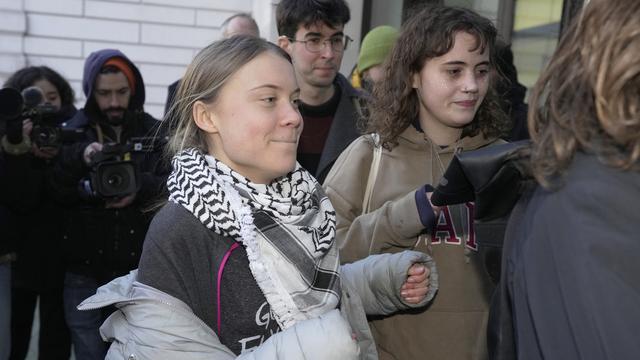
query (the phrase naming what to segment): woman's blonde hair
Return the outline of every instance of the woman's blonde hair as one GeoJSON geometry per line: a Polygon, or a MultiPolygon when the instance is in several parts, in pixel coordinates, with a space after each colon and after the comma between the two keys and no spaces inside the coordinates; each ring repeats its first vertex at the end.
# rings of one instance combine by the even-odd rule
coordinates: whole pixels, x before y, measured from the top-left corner
{"type": "Polygon", "coordinates": [[[621,169],[638,169],[638,160],[640,156],[640,0],[591,0],[585,7],[558,44],[558,49],[538,81],[531,96],[528,123],[533,144],[532,155],[532,168],[537,181],[544,186],[550,187],[555,179],[563,175],[577,150],[597,155],[604,164],[621,169]]]}
{"type": "Polygon", "coordinates": [[[219,96],[221,90],[231,76],[246,64],[261,54],[268,51],[281,56],[289,62],[292,62],[287,53],[275,45],[263,39],[251,36],[240,35],[215,42],[200,51],[189,65],[177,91],[175,102],[165,117],[171,133],[167,147],[167,155],[172,156],[186,148],[197,148],[205,152],[209,149],[205,134],[195,123],[192,116],[193,106],[196,101],[202,101],[209,104],[215,103],[219,96]]]}

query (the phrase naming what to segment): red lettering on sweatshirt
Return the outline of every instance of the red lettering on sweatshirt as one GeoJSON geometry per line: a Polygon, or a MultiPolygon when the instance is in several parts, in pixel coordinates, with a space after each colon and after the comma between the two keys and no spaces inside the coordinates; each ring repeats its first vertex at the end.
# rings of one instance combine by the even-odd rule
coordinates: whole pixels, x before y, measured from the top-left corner
{"type": "Polygon", "coordinates": [[[432,233],[431,244],[440,244],[444,239],[444,243],[449,244],[461,244],[461,239],[457,235],[451,215],[448,207],[443,207],[435,229],[432,233]]]}
{"type": "Polygon", "coordinates": [[[474,221],[474,216],[475,204],[472,202],[466,202],[465,206],[467,210],[468,235],[468,237],[466,242],[466,246],[471,249],[478,251],[477,246],[475,234],[474,221]]]}

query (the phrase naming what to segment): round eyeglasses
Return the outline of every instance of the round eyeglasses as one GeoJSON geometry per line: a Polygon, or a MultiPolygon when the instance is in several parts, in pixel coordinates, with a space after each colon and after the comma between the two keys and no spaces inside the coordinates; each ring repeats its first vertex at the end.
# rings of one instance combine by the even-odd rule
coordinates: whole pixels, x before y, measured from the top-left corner
{"type": "Polygon", "coordinates": [[[289,37],[289,41],[293,42],[304,43],[305,47],[309,52],[316,53],[323,51],[328,43],[330,44],[331,48],[334,52],[342,52],[347,49],[349,42],[354,41],[349,36],[343,35],[345,36],[338,36],[332,37],[328,39],[323,39],[319,37],[315,38],[310,38],[306,40],[297,40],[289,37]]]}

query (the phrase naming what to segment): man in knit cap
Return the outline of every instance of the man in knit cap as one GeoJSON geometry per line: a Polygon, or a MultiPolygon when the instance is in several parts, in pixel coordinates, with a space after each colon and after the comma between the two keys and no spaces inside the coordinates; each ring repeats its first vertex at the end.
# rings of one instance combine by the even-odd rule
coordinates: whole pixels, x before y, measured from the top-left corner
{"type": "Polygon", "coordinates": [[[397,30],[390,26],[385,25],[376,27],[367,33],[362,42],[357,64],[357,74],[360,80],[360,87],[371,93],[374,84],[383,78],[383,66],[384,62],[391,51],[399,34],[397,30]]]}

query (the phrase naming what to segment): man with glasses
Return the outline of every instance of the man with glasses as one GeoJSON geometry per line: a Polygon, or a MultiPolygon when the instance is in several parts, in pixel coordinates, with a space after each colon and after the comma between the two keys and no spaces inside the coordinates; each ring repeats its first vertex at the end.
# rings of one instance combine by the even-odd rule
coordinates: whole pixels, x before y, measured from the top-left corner
{"type": "Polygon", "coordinates": [[[318,179],[321,184],[338,156],[359,134],[357,130],[356,123],[361,113],[360,106],[361,93],[353,88],[345,77],[338,73],[344,52],[351,39],[343,33],[344,25],[350,20],[350,11],[344,0],[282,0],[278,5],[276,12],[278,33],[278,45],[291,56],[300,90],[300,111],[304,120],[304,128],[300,138],[298,149],[298,162],[318,179]]]}

